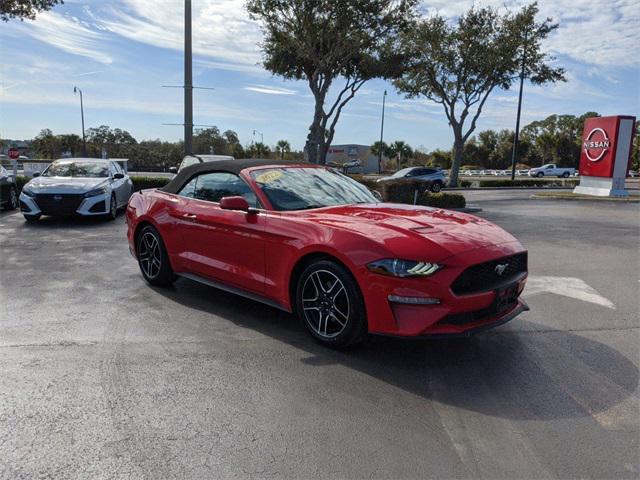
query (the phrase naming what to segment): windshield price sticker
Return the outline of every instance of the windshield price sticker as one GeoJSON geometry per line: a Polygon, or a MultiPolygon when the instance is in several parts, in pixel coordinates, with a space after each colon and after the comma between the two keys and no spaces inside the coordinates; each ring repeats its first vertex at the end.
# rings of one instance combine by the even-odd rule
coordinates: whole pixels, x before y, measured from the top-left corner
{"type": "Polygon", "coordinates": [[[261,174],[256,177],[256,182],[262,184],[266,184],[271,183],[279,179],[284,174],[278,170],[272,170],[265,173],[261,174]]]}

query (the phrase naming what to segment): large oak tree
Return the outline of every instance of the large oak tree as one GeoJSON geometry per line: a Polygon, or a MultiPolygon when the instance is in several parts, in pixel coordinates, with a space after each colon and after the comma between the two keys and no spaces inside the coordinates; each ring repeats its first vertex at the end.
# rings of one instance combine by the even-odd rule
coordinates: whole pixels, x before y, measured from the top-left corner
{"type": "Polygon", "coordinates": [[[343,108],[351,100],[366,81],[373,78],[392,78],[398,76],[400,64],[397,43],[399,35],[413,19],[416,0],[249,0],[247,6],[250,16],[261,23],[264,31],[263,51],[265,69],[286,79],[303,80],[307,82],[315,100],[314,112],[305,147],[309,161],[324,163],[328,147],[333,139],[335,128],[343,108]],[[338,83],[337,91],[330,96],[330,87],[338,83]]]}
{"type": "Polygon", "coordinates": [[[514,13],[509,11],[501,15],[497,9],[473,7],[454,22],[437,15],[421,20],[402,36],[403,53],[410,61],[400,79],[395,82],[396,88],[410,97],[422,96],[442,105],[454,135],[453,158],[450,176],[450,185],[457,185],[459,168],[462,163],[465,143],[475,129],[477,121],[488,97],[496,89],[507,90],[523,71],[525,78],[536,85],[564,80],[564,69],[551,65],[554,59],[542,50],[541,43],[558,27],[549,17],[539,23],[536,19],[538,8],[535,2],[514,13]]]}

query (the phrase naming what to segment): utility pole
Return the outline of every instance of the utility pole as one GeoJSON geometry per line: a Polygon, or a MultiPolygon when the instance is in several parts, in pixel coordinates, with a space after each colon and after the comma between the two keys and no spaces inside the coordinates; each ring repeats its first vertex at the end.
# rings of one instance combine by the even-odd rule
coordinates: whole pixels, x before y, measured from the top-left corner
{"type": "Polygon", "coordinates": [[[191,6],[191,0],[185,0],[185,17],[184,74],[184,141],[185,155],[192,155],[193,121],[193,96],[192,73],[192,29],[191,6]]]}
{"type": "Polygon", "coordinates": [[[523,47],[522,62],[520,78],[520,84],[516,125],[512,155],[511,176],[511,181],[515,180],[515,174],[519,137],[520,120],[523,90],[523,84],[525,75],[526,59],[527,32],[525,29],[525,34],[523,47]]]}
{"type": "Polygon", "coordinates": [[[382,163],[382,153],[383,139],[384,123],[385,107],[385,103],[387,92],[385,89],[383,96],[382,114],[381,121],[381,125],[380,140],[378,156],[378,173],[382,173],[381,161],[382,163]]]}
{"type": "Polygon", "coordinates": [[[75,86],[74,87],[74,93],[79,93],[80,98],[81,114],[82,131],[83,147],[83,156],[87,158],[86,139],[84,122],[83,103],[83,98],[81,89],[75,86]]]}

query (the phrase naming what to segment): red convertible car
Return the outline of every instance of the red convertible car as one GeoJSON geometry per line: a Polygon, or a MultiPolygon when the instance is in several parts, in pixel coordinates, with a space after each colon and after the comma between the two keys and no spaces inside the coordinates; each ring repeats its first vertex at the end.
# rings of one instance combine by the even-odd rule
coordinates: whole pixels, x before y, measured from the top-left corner
{"type": "Polygon", "coordinates": [[[183,169],[165,188],[142,191],[131,196],[127,209],[128,237],[131,252],[137,258],[143,277],[152,285],[167,285],[182,276],[298,314],[312,335],[323,344],[341,347],[356,343],[368,333],[403,336],[466,335],[505,323],[529,307],[519,298],[527,278],[527,252],[515,238],[497,226],[476,216],[435,208],[379,202],[366,187],[335,170],[316,165],[259,160],[234,160],[203,163],[183,169]]]}

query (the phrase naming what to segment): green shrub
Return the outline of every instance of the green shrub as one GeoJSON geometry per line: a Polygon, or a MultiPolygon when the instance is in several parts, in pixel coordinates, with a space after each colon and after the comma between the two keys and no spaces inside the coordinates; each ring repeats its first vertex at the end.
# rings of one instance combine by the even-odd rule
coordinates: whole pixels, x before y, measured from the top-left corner
{"type": "Polygon", "coordinates": [[[19,194],[25,184],[31,179],[25,176],[19,175],[16,178],[16,186],[19,194]]]}
{"type": "Polygon", "coordinates": [[[374,179],[365,177],[361,174],[350,174],[349,176],[354,180],[366,186],[370,190],[375,190],[380,191],[381,187],[379,183],[374,179]]]}
{"type": "Polygon", "coordinates": [[[160,188],[164,186],[172,179],[164,177],[134,176],[129,178],[131,178],[134,187],[134,191],[139,191],[145,189],[160,188]]]}
{"type": "Polygon", "coordinates": [[[404,203],[413,204],[416,197],[416,192],[418,192],[417,197],[419,198],[429,188],[430,182],[419,181],[415,180],[400,180],[398,181],[388,181],[377,184],[382,186],[381,192],[384,202],[404,203]]]}
{"type": "Polygon", "coordinates": [[[421,196],[419,198],[419,204],[421,205],[440,208],[446,208],[450,209],[457,208],[464,208],[466,205],[466,199],[462,194],[441,192],[437,193],[426,192],[421,196]]]}

